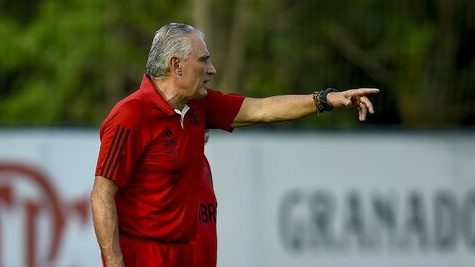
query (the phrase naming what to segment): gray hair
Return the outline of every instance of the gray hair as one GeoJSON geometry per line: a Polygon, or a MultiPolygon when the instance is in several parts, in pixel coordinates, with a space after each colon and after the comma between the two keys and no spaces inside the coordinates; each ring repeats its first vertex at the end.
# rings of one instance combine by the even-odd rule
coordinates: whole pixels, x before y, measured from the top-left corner
{"type": "Polygon", "coordinates": [[[168,75],[169,69],[168,63],[172,56],[176,55],[185,61],[192,50],[192,46],[191,42],[187,36],[195,34],[202,39],[204,39],[204,34],[200,31],[189,25],[181,23],[171,23],[161,27],[160,29],[156,31],[149,53],[146,65],[146,73],[152,77],[156,78],[165,77],[168,75]]]}

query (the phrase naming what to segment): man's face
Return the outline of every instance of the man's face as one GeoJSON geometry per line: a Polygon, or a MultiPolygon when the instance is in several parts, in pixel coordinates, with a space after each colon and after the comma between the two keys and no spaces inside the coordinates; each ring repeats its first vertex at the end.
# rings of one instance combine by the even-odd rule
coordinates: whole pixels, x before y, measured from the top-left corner
{"type": "Polygon", "coordinates": [[[184,91],[184,95],[188,96],[191,99],[201,98],[207,95],[208,82],[210,81],[212,75],[216,74],[216,70],[213,65],[209,60],[210,56],[205,43],[202,39],[195,35],[189,37],[192,44],[192,49],[187,59],[181,62],[182,75],[180,79],[180,86],[184,91]]]}

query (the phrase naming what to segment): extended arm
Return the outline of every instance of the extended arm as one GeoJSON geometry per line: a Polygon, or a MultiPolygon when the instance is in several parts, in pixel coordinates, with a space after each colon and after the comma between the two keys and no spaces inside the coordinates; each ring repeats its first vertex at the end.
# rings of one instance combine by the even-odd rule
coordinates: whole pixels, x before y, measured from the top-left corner
{"type": "Polygon", "coordinates": [[[115,206],[114,196],[118,190],[117,184],[106,178],[101,176],[97,176],[90,196],[93,214],[93,220],[95,231],[100,248],[107,267],[124,267],[122,255],[119,242],[119,236],[117,216],[116,205],[115,206]]]}
{"type": "MultiPolygon", "coordinates": [[[[246,97],[241,107],[232,124],[233,127],[239,127],[259,123],[277,122],[298,119],[316,112],[316,107],[312,94],[308,95],[287,95],[275,96],[264,98],[252,98],[246,97]]],[[[327,101],[331,106],[336,108],[343,107],[354,107],[358,108],[360,121],[364,121],[368,112],[374,113],[373,107],[366,95],[378,93],[379,89],[369,88],[362,88],[358,89],[353,89],[340,92],[333,92],[328,94],[327,101]]]]}

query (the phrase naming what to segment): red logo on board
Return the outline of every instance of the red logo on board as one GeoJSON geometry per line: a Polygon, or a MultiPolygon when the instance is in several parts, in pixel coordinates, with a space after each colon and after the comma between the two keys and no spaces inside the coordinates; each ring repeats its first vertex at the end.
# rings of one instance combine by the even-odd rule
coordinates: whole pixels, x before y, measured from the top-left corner
{"type": "Polygon", "coordinates": [[[79,221],[81,225],[87,225],[90,220],[90,214],[89,201],[87,196],[83,198],[71,201],[63,199],[48,178],[41,170],[23,163],[0,162],[0,266],[12,266],[12,262],[8,262],[8,256],[4,253],[10,249],[6,246],[13,246],[20,251],[17,261],[23,263],[25,267],[53,266],[60,254],[67,224],[72,221],[79,221]],[[5,240],[5,232],[9,226],[1,223],[10,216],[20,217],[20,225],[15,225],[22,234],[12,245],[10,240],[5,240]]]}

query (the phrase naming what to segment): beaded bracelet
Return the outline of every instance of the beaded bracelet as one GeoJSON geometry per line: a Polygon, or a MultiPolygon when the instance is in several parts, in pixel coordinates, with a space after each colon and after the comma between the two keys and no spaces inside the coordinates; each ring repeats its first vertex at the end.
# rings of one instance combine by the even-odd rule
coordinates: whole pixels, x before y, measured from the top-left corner
{"type": "Polygon", "coordinates": [[[327,97],[328,93],[332,92],[336,92],[337,90],[333,88],[327,88],[327,89],[320,91],[315,91],[312,95],[312,97],[314,101],[317,115],[319,115],[319,114],[327,111],[331,111],[333,108],[331,104],[328,101],[327,97]]]}

